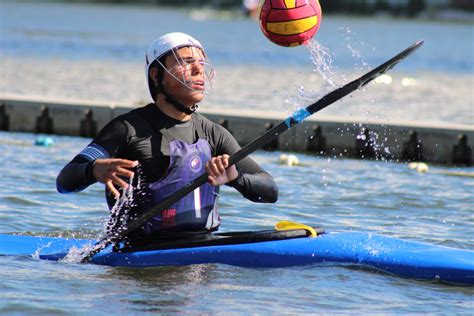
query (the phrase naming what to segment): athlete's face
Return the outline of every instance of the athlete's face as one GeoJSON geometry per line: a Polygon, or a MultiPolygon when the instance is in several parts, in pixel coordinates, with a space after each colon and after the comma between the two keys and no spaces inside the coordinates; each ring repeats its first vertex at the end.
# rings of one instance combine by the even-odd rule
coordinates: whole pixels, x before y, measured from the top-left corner
{"type": "Polygon", "coordinates": [[[163,84],[167,92],[171,94],[172,96],[185,105],[191,106],[201,101],[204,97],[205,83],[205,79],[204,62],[205,58],[203,53],[199,48],[193,47],[182,47],[174,53],[168,54],[165,60],[165,65],[169,72],[164,71],[163,84]]]}

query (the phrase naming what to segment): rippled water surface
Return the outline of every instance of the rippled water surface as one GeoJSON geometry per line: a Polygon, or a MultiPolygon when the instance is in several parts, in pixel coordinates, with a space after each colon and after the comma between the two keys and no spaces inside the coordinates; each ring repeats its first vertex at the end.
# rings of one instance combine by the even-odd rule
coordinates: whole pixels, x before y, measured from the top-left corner
{"type": "MultiPolygon", "coordinates": [[[[250,313],[254,314],[297,313],[415,313],[469,314],[473,308],[474,288],[406,279],[357,268],[333,265],[267,269],[240,268],[214,264],[193,266],[145,269],[114,268],[83,264],[45,262],[26,257],[0,256],[0,313],[65,314],[123,314],[167,312],[176,313],[250,313]]],[[[275,177],[280,189],[280,199],[276,205],[259,205],[247,201],[230,188],[224,187],[220,201],[223,231],[252,230],[271,227],[275,222],[286,219],[319,226],[332,231],[350,230],[363,231],[474,250],[473,178],[449,176],[435,173],[448,170],[440,167],[431,167],[428,173],[420,174],[399,163],[320,158],[297,154],[302,166],[291,167],[278,164],[280,152],[258,152],[252,156],[275,177]]],[[[34,147],[35,134],[0,133],[0,170],[2,177],[0,188],[0,233],[27,233],[38,235],[93,237],[98,235],[107,216],[102,185],[97,184],[78,194],[60,195],[55,191],[55,177],[62,166],[88,143],[88,139],[56,136],[52,147],[34,147]]],[[[472,172],[470,168],[455,171],[472,172]]]]}
{"type": "MultiPolygon", "coordinates": [[[[174,10],[155,7],[26,2],[0,0],[0,94],[36,98],[84,99],[131,105],[148,103],[149,98],[144,76],[144,51],[151,40],[165,32],[180,31],[191,33],[203,42],[217,70],[216,90],[204,101],[203,108],[231,109],[293,112],[295,107],[314,102],[328,82],[317,72],[306,47],[282,48],[272,44],[262,36],[256,21],[239,17],[230,19],[215,12],[174,10]]],[[[84,264],[46,262],[27,257],[0,256],[0,314],[119,314],[291,314],[473,314],[474,288],[400,278],[354,267],[327,265],[271,269],[256,269],[214,265],[144,269],[115,268],[84,264]]],[[[432,166],[428,173],[418,173],[403,164],[378,161],[361,161],[297,155],[302,166],[279,165],[280,152],[257,152],[252,156],[275,177],[280,189],[279,202],[272,205],[253,204],[225,186],[220,199],[221,231],[268,229],[280,220],[290,220],[323,227],[328,231],[367,231],[388,236],[474,250],[474,178],[448,176],[443,171],[474,172],[468,168],[455,170],[432,166]]],[[[315,41],[329,52],[336,85],[344,83],[390,57],[418,39],[425,39],[425,46],[394,69],[385,81],[371,85],[321,112],[343,118],[379,119],[388,124],[397,120],[428,121],[471,125],[474,120],[473,104],[474,65],[473,24],[430,21],[373,19],[325,16],[315,41]]],[[[61,195],[55,190],[55,177],[60,170],[90,139],[53,136],[54,145],[50,147],[33,146],[37,135],[0,132],[0,233],[9,233],[96,238],[108,216],[102,185],[96,184],[79,194],[61,195]]]]}

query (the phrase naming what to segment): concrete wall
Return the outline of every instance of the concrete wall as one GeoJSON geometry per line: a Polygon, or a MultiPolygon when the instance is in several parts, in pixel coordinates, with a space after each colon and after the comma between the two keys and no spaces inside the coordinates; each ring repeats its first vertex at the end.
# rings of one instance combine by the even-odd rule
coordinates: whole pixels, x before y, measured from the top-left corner
{"type": "MultiPolygon", "coordinates": [[[[445,164],[464,165],[473,165],[472,148],[474,144],[474,130],[473,126],[432,124],[416,122],[393,122],[389,123],[353,118],[349,120],[342,120],[336,117],[325,117],[315,114],[269,143],[265,149],[270,150],[275,149],[287,151],[305,152],[333,157],[349,157],[371,159],[388,159],[398,161],[425,161],[445,164]]],[[[79,101],[75,102],[58,100],[26,99],[15,97],[0,97],[0,130],[92,137],[108,122],[113,118],[129,111],[131,107],[109,103],[98,103],[79,101]]],[[[208,118],[226,127],[242,146],[248,143],[269,129],[287,118],[285,114],[250,111],[224,110],[211,112],[200,110],[208,118]]]]}

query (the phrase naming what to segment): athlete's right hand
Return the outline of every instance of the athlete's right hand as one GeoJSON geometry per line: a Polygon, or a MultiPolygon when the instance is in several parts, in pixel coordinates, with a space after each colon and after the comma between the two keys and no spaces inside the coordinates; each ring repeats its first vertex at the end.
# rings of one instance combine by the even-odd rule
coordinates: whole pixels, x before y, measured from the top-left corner
{"type": "Polygon", "coordinates": [[[93,164],[93,175],[97,181],[105,184],[109,191],[113,194],[115,198],[119,198],[120,194],[114,185],[114,184],[124,189],[128,189],[128,183],[122,180],[120,177],[121,176],[128,178],[133,178],[134,172],[127,169],[136,167],[138,165],[138,161],[133,161],[125,159],[96,159],[93,164]]]}

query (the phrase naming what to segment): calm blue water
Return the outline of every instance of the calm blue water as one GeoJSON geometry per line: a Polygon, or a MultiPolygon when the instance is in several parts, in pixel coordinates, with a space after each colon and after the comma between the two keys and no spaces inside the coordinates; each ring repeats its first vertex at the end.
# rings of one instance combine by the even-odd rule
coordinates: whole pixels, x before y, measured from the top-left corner
{"type": "MultiPolygon", "coordinates": [[[[89,265],[43,262],[34,259],[0,256],[0,314],[150,314],[157,313],[190,314],[290,314],[303,313],[344,314],[473,314],[474,289],[405,279],[353,268],[332,266],[315,266],[278,269],[247,269],[217,265],[151,269],[112,268],[89,265]]],[[[305,48],[286,49],[270,44],[261,34],[255,21],[240,18],[229,20],[206,11],[190,12],[148,7],[96,5],[26,3],[0,0],[0,93],[16,92],[23,95],[67,96],[106,100],[125,97],[141,86],[140,94],[146,95],[142,79],[144,49],[156,35],[171,31],[189,32],[203,41],[214,64],[235,67],[237,75],[226,92],[217,96],[219,103],[227,103],[232,107],[274,109],[276,101],[269,96],[280,69],[312,67],[305,48]],[[247,70],[255,65],[269,67],[270,73],[256,72],[256,88],[242,85],[251,79],[247,70]],[[113,65],[113,68],[90,68],[90,63],[113,65]],[[138,71],[140,79],[128,82],[138,71]],[[244,86],[235,94],[234,85],[244,86]],[[123,66],[129,73],[118,72],[123,66]],[[271,83],[257,78],[271,78],[271,83]]],[[[474,178],[448,176],[436,173],[446,169],[431,166],[431,172],[420,175],[403,164],[320,158],[297,155],[305,166],[290,167],[277,164],[280,153],[257,152],[253,157],[274,175],[280,188],[280,199],[275,205],[257,205],[244,200],[237,192],[225,187],[220,201],[223,231],[266,229],[285,219],[323,227],[327,230],[356,230],[474,250],[474,178]]],[[[474,61],[473,24],[455,24],[421,21],[325,17],[317,39],[335,55],[334,65],[341,69],[366,68],[363,64],[378,64],[419,38],[425,39],[425,47],[395,69],[401,77],[421,73],[417,88],[395,87],[385,93],[380,103],[390,105],[380,108],[370,99],[367,103],[372,113],[390,112],[404,118],[429,116],[472,125],[472,92],[469,85],[473,80],[474,61]]],[[[88,138],[54,137],[55,145],[49,148],[33,146],[36,134],[0,133],[0,233],[23,233],[94,238],[100,232],[107,217],[102,186],[97,184],[78,194],[60,195],[55,191],[55,178],[61,167],[89,142],[88,138]]],[[[329,109],[337,114],[353,115],[351,105],[343,102],[329,109]]]]}
{"type": "MultiPolygon", "coordinates": [[[[0,314],[135,314],[163,312],[193,314],[256,314],[331,313],[358,314],[362,313],[393,314],[422,313],[433,314],[470,314],[473,306],[474,288],[454,286],[400,278],[349,267],[327,266],[314,266],[274,269],[249,269],[218,265],[205,265],[171,268],[137,269],[113,268],[91,265],[44,262],[32,258],[0,256],[0,314]]],[[[446,169],[432,166],[427,174],[416,173],[404,164],[321,158],[297,155],[303,166],[290,167],[277,164],[280,153],[257,152],[253,157],[274,175],[280,189],[280,199],[276,205],[260,205],[246,201],[235,191],[224,186],[220,202],[223,231],[269,228],[278,221],[286,219],[323,227],[327,230],[358,230],[474,250],[473,178],[455,177],[435,173],[446,169]]],[[[53,147],[32,146],[37,136],[30,134],[0,133],[0,172],[2,176],[0,191],[0,233],[31,233],[38,235],[93,237],[99,233],[107,216],[102,185],[96,184],[79,194],[59,195],[55,189],[55,178],[60,169],[77,151],[88,143],[89,139],[55,136],[53,147]]]]}
{"type": "MultiPolygon", "coordinates": [[[[273,66],[307,66],[308,58],[307,51],[303,48],[288,49],[271,44],[261,33],[256,21],[239,17],[227,20],[215,13],[179,11],[150,6],[88,5],[76,4],[12,3],[2,0],[0,18],[1,28],[0,55],[53,58],[80,59],[112,59],[135,62],[144,58],[144,51],[152,39],[167,32],[182,31],[193,35],[202,41],[215,64],[235,65],[250,64],[273,66]]],[[[452,73],[472,73],[474,69],[474,28],[472,23],[419,22],[414,20],[354,19],[329,16],[323,19],[323,25],[317,35],[317,39],[337,55],[337,65],[342,68],[354,66],[354,55],[346,48],[349,44],[363,56],[369,65],[377,64],[418,39],[424,39],[426,43],[424,49],[401,65],[401,69],[420,70],[433,70],[452,73]]]]}

